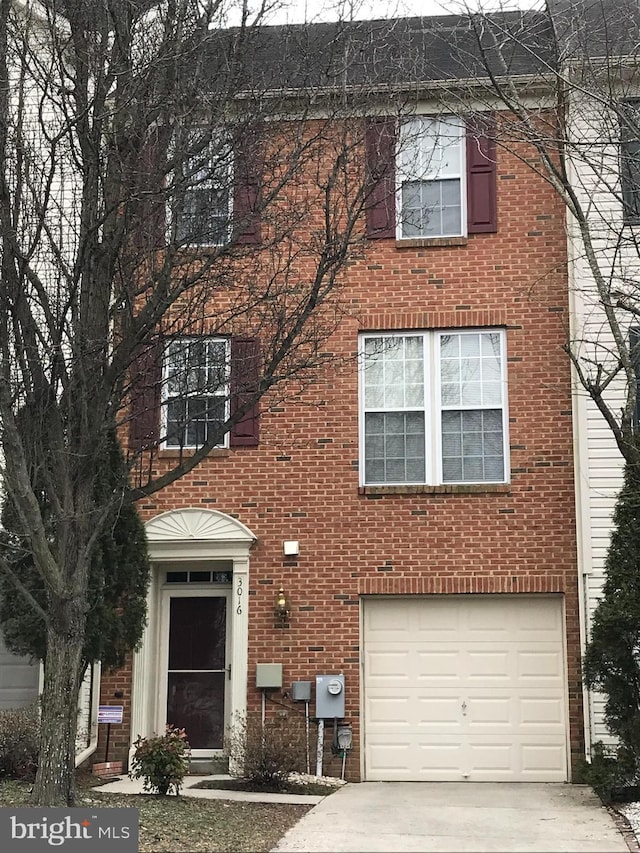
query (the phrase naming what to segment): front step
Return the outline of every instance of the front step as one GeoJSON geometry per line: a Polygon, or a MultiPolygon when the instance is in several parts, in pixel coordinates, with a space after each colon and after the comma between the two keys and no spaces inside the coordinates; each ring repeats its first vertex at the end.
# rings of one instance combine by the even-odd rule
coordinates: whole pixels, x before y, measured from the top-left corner
{"type": "Polygon", "coordinates": [[[228,774],[229,770],[229,762],[227,757],[222,756],[210,758],[192,758],[190,762],[189,771],[189,775],[215,775],[228,774]]]}

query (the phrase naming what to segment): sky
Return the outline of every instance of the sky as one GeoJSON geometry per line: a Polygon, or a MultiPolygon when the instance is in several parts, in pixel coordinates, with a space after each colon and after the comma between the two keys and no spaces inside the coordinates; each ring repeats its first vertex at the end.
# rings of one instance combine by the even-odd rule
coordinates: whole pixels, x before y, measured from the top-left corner
{"type": "Polygon", "coordinates": [[[277,10],[270,18],[270,23],[300,23],[306,21],[327,21],[352,18],[363,19],[445,14],[465,11],[465,7],[477,8],[481,7],[486,11],[501,8],[506,9],[531,8],[540,4],[535,0],[463,0],[400,0],[276,0],[277,10]]]}

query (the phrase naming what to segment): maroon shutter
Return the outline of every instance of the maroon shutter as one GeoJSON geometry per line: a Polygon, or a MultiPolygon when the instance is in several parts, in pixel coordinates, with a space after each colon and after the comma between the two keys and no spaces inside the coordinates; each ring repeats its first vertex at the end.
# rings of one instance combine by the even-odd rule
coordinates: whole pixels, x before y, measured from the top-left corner
{"type": "Polygon", "coordinates": [[[495,137],[495,121],[491,114],[471,117],[467,122],[466,144],[467,158],[467,194],[468,234],[497,232],[497,214],[496,183],[497,171],[495,137]]]}
{"type": "Polygon", "coordinates": [[[162,366],[162,348],[158,341],[141,346],[131,365],[130,371],[131,405],[130,413],[129,448],[136,451],[148,449],[157,444],[159,439],[162,366]]]}
{"type": "Polygon", "coordinates": [[[396,123],[394,118],[369,119],[365,131],[365,149],[367,165],[367,185],[366,214],[367,236],[372,239],[394,238],[396,229],[395,222],[395,155],[396,123]]]}
{"type": "MultiPolygon", "coordinates": [[[[231,341],[231,411],[232,415],[250,399],[255,393],[260,373],[260,348],[259,341],[255,338],[234,337],[231,341]]],[[[230,447],[257,446],[259,442],[259,405],[256,401],[247,411],[232,429],[230,436],[230,447]]]]}
{"type": "Polygon", "coordinates": [[[234,180],[233,219],[236,225],[234,229],[236,241],[243,244],[259,244],[261,240],[260,208],[261,204],[262,162],[259,147],[254,138],[248,139],[249,129],[246,130],[247,137],[237,143],[234,153],[234,180]]]}
{"type": "Polygon", "coordinates": [[[130,207],[130,229],[133,235],[133,244],[138,251],[152,251],[162,247],[165,242],[166,218],[166,204],[163,168],[164,158],[162,153],[163,139],[158,130],[153,129],[143,144],[140,153],[139,165],[132,188],[132,195],[130,207]]]}

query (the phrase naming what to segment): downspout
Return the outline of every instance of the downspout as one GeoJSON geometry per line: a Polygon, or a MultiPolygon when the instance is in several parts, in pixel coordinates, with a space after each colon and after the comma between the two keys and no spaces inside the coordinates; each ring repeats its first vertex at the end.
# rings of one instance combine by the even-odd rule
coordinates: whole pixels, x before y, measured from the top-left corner
{"type": "Polygon", "coordinates": [[[96,751],[98,742],[98,710],[100,695],[100,689],[101,665],[99,661],[92,665],[91,671],[90,694],[89,723],[90,738],[87,747],[76,755],[75,764],[77,768],[84,762],[96,751]]]}

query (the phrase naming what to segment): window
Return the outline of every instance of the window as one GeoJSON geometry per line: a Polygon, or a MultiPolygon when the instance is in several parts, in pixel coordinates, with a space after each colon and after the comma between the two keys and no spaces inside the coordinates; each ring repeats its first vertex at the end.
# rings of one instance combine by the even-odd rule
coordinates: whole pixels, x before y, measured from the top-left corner
{"type": "Polygon", "coordinates": [[[464,131],[462,122],[454,117],[446,121],[427,117],[420,117],[403,123],[400,130],[397,176],[399,198],[397,208],[399,212],[398,238],[462,236],[465,232],[466,213],[463,203],[465,196],[465,180],[464,131]]]}
{"type": "Polygon", "coordinates": [[[640,101],[635,100],[622,103],[620,111],[621,137],[620,152],[621,162],[620,167],[623,210],[624,220],[629,223],[636,223],[640,221],[640,101]]]}
{"type": "Polygon", "coordinates": [[[204,142],[192,141],[191,145],[194,150],[189,153],[184,164],[179,190],[176,194],[177,241],[193,245],[224,245],[230,238],[230,231],[232,200],[232,159],[230,147],[219,134],[204,142]]]}
{"type": "Polygon", "coordinates": [[[212,433],[219,429],[229,417],[229,368],[230,350],[229,341],[225,339],[200,337],[202,338],[178,338],[171,341],[166,349],[164,386],[165,444],[166,448],[197,448],[206,443],[212,433]]]}
{"type": "Polygon", "coordinates": [[[462,120],[453,116],[445,120],[423,116],[407,121],[399,127],[396,117],[370,117],[365,124],[365,147],[367,170],[366,226],[368,239],[426,239],[494,233],[498,230],[496,129],[494,116],[490,113],[479,113],[462,120]]]}
{"type": "Polygon", "coordinates": [[[363,336],[361,343],[361,467],[364,484],[428,484],[506,482],[508,472],[505,349],[504,333],[500,330],[415,332],[363,336]]]}

